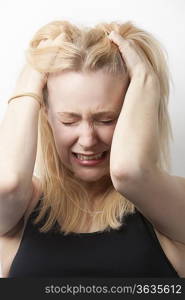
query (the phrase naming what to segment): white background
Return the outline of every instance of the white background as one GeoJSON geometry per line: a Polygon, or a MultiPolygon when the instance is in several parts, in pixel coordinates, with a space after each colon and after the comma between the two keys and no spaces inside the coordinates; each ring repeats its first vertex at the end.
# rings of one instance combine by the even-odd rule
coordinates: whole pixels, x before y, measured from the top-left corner
{"type": "Polygon", "coordinates": [[[169,65],[174,84],[171,88],[169,111],[173,130],[174,140],[171,144],[172,164],[172,174],[185,177],[185,117],[184,119],[185,111],[185,0],[95,0],[91,1],[85,0],[70,0],[66,1],[60,0],[35,0],[29,1],[17,0],[15,1],[7,0],[1,1],[0,8],[0,80],[0,122],[7,107],[7,101],[12,94],[16,79],[25,61],[24,56],[24,52],[27,48],[30,40],[36,31],[42,26],[54,20],[67,20],[77,25],[92,26],[100,22],[104,22],[119,21],[119,22],[132,21],[138,26],[154,34],[164,46],[167,49],[169,65]]]}

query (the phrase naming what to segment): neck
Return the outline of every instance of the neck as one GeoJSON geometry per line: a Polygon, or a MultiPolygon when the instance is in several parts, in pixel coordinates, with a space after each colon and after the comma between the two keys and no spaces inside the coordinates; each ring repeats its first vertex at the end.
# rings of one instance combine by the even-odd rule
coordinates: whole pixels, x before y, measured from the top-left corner
{"type": "Polygon", "coordinates": [[[109,176],[107,176],[102,178],[98,181],[92,182],[79,181],[85,189],[90,197],[95,197],[105,192],[110,185],[112,185],[112,182],[109,176]]]}
{"type": "Polygon", "coordinates": [[[87,192],[90,203],[91,209],[92,211],[97,210],[99,210],[100,205],[102,202],[105,194],[112,185],[112,182],[110,176],[105,176],[107,177],[100,178],[102,179],[96,182],[85,182],[80,180],[79,182],[80,182],[86,191],[87,192]]]}

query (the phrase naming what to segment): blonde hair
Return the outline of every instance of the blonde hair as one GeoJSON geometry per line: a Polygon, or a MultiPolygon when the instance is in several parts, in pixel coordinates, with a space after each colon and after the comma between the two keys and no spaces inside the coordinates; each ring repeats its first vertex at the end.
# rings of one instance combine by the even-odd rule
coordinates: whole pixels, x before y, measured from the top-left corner
{"type": "MultiPolygon", "coordinates": [[[[173,139],[172,131],[168,111],[169,85],[169,72],[166,60],[166,53],[160,42],[149,33],[137,27],[131,22],[121,23],[117,22],[105,23],[101,23],[92,28],[85,27],[81,28],[71,24],[67,21],[53,21],[40,28],[36,33],[30,43],[29,47],[26,52],[27,61],[36,69],[41,72],[51,73],[66,70],[92,72],[101,69],[112,75],[124,77],[127,72],[126,66],[120,54],[118,47],[109,40],[107,36],[112,30],[116,31],[127,40],[133,40],[137,46],[141,49],[152,66],[159,79],[161,91],[161,96],[158,113],[160,140],[158,167],[167,171],[171,169],[169,143],[170,137],[173,139]],[[43,40],[47,39],[54,40],[63,33],[61,43],[57,45],[46,46],[45,48],[38,48],[39,43],[43,40]]],[[[84,210],[89,208],[89,200],[86,192],[76,179],[72,176],[72,172],[65,167],[62,163],[57,152],[52,131],[47,119],[44,109],[41,109],[39,116],[37,157],[35,167],[38,170],[43,192],[40,212],[34,222],[36,224],[47,215],[44,225],[40,229],[41,232],[46,232],[53,228],[56,222],[59,226],[58,230],[66,235],[73,232],[83,224],[84,216],[84,210]]],[[[102,231],[112,228],[117,229],[122,225],[124,215],[135,213],[135,205],[115,190],[112,181],[108,186],[101,205],[102,213],[94,216],[96,223],[102,231]]],[[[48,106],[47,99],[48,95],[46,85],[43,90],[44,105],[48,106]]]]}

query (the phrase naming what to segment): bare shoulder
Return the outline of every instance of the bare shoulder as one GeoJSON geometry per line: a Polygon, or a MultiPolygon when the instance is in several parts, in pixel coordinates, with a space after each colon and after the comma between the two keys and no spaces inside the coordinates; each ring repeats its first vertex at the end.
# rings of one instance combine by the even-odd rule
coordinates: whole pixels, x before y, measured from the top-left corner
{"type": "MultiPolygon", "coordinates": [[[[161,246],[166,255],[178,273],[181,277],[185,277],[185,244],[181,242],[174,240],[173,240],[164,234],[153,226],[155,232],[161,246]]],[[[177,176],[175,176],[180,183],[184,186],[184,190],[185,188],[185,177],[177,176]]]]}
{"type": "Polygon", "coordinates": [[[179,242],[171,239],[165,235],[155,228],[154,229],[154,230],[157,236],[160,241],[167,244],[172,245],[176,248],[180,250],[178,251],[185,251],[185,244],[179,242]]]}
{"type": "Polygon", "coordinates": [[[42,189],[41,183],[39,178],[33,175],[32,181],[33,185],[33,187],[34,193],[33,191],[33,196],[25,212],[24,217],[27,221],[27,219],[37,204],[43,192],[42,189]]]}
{"type": "Polygon", "coordinates": [[[179,176],[173,176],[176,177],[179,181],[180,182],[183,184],[184,184],[184,188],[185,186],[185,177],[179,176]]]}
{"type": "Polygon", "coordinates": [[[154,230],[161,246],[165,254],[175,269],[178,273],[180,277],[184,277],[185,275],[185,244],[172,240],[168,237],[155,228],[154,229],[154,230]]]}
{"type": "MultiPolygon", "coordinates": [[[[168,237],[155,228],[154,229],[156,234],[159,240],[164,244],[164,243],[168,245],[170,245],[176,249],[177,249],[177,251],[182,253],[183,255],[184,253],[184,259],[185,257],[185,245],[184,243],[173,240],[168,237]]],[[[185,188],[185,177],[177,176],[173,176],[176,177],[181,184],[184,185],[184,190],[185,188]]]]}
{"type": "Polygon", "coordinates": [[[13,259],[13,255],[15,254],[15,251],[20,243],[25,227],[27,223],[28,218],[33,210],[37,204],[42,194],[42,190],[40,180],[35,176],[34,175],[32,179],[33,187],[33,192],[27,208],[23,215],[16,225],[6,234],[0,237],[0,264],[3,271],[5,275],[8,269],[9,271],[9,266],[10,266],[13,259]]]}
{"type": "Polygon", "coordinates": [[[24,213],[24,214],[19,221],[7,234],[2,237],[1,238],[1,239],[12,238],[20,232],[23,228],[24,227],[29,216],[37,204],[42,194],[42,190],[41,183],[38,177],[37,177],[33,175],[32,180],[33,187],[33,191],[32,196],[26,209],[24,213]]]}
{"type": "Polygon", "coordinates": [[[34,175],[32,179],[33,187],[34,191],[32,199],[32,201],[30,201],[30,205],[28,207],[26,211],[26,214],[28,209],[29,212],[29,208],[34,208],[37,204],[43,192],[41,182],[39,178],[34,175]]]}

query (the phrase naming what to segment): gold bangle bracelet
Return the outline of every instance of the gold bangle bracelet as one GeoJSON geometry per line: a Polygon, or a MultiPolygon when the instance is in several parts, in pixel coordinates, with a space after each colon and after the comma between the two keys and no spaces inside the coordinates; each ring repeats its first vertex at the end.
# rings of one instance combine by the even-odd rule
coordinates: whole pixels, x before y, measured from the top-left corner
{"type": "Polygon", "coordinates": [[[13,99],[24,96],[28,96],[33,97],[39,104],[41,109],[42,103],[42,98],[36,94],[34,93],[22,93],[24,94],[19,94],[12,97],[8,100],[8,105],[13,99]]]}

